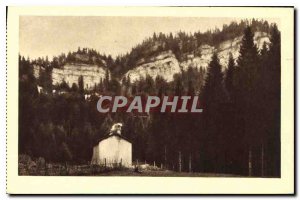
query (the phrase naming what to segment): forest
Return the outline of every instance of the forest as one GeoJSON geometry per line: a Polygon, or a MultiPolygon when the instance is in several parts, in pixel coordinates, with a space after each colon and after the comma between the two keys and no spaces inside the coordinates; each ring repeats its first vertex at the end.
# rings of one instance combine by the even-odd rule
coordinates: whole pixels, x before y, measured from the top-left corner
{"type": "Polygon", "coordinates": [[[249,176],[280,177],[280,98],[281,56],[280,52],[281,44],[280,32],[275,24],[270,25],[265,21],[252,20],[251,22],[245,21],[224,26],[222,30],[217,29],[203,33],[199,32],[192,35],[180,32],[175,36],[161,33],[155,34],[132,49],[130,53],[118,57],[114,59],[110,56],[103,55],[92,49],[80,49],[76,52],[60,55],[49,62],[48,58],[33,60],[19,56],[19,154],[26,154],[33,158],[43,157],[47,162],[57,163],[84,164],[90,163],[93,146],[107,133],[114,122],[122,122],[124,126],[122,132],[133,143],[133,160],[151,162],[155,161],[158,165],[162,164],[167,169],[178,171],[235,174],[249,176]],[[71,87],[63,83],[54,87],[51,83],[50,71],[55,67],[60,67],[69,62],[77,62],[76,53],[84,55],[80,62],[91,63],[106,67],[112,73],[112,77],[106,76],[94,90],[101,94],[132,96],[162,95],[191,96],[198,95],[203,108],[203,114],[150,113],[146,116],[138,116],[133,113],[99,113],[96,108],[98,97],[94,96],[87,102],[84,97],[85,92],[83,80],[79,79],[78,84],[71,87]],[[167,49],[171,49],[178,59],[202,44],[206,43],[211,44],[216,43],[243,34],[239,57],[236,61],[230,56],[227,68],[223,72],[216,52],[212,57],[208,68],[190,68],[174,76],[174,81],[167,83],[164,78],[159,76],[154,79],[149,76],[133,83],[127,77],[119,81],[119,77],[127,71],[141,58],[146,58],[167,49]],[[257,30],[264,31],[270,34],[270,44],[264,44],[263,48],[259,51],[253,40],[253,33],[257,30]],[[63,88],[68,92],[60,95],[38,94],[37,85],[41,85],[49,91],[55,88],[63,88]],[[45,71],[37,80],[33,75],[33,65],[37,63],[45,67],[45,71]]]}

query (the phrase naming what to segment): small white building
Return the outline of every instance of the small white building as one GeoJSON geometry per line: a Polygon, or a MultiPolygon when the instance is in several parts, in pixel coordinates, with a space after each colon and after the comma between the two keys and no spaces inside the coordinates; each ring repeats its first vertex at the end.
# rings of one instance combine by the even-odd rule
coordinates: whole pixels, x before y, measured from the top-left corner
{"type": "Polygon", "coordinates": [[[121,134],[121,130],[122,124],[118,123],[113,125],[111,130],[109,134],[100,140],[98,144],[93,148],[93,155],[92,157],[91,164],[106,166],[108,167],[119,166],[121,165],[127,167],[131,167],[132,163],[132,145],[130,141],[122,135],[121,134]]]}

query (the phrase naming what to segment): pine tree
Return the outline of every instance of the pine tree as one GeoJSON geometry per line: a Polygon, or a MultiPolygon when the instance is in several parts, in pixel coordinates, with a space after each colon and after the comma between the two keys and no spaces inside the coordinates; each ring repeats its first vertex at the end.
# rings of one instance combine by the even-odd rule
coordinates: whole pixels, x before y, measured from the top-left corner
{"type": "Polygon", "coordinates": [[[216,53],[214,53],[212,57],[211,61],[208,67],[208,70],[203,91],[203,100],[205,105],[213,104],[213,103],[222,101],[223,100],[219,97],[224,97],[223,89],[223,74],[221,70],[221,66],[219,62],[219,60],[216,53]]]}
{"type": "Polygon", "coordinates": [[[105,91],[109,90],[111,88],[109,86],[110,82],[110,78],[108,69],[106,69],[105,74],[104,83],[105,91]]]}
{"type": "Polygon", "coordinates": [[[103,80],[101,77],[100,80],[98,87],[99,87],[99,91],[100,93],[104,92],[104,89],[103,80]]]}
{"type": "Polygon", "coordinates": [[[223,82],[223,75],[217,54],[214,53],[208,67],[208,70],[205,83],[203,90],[203,95],[202,99],[204,120],[205,128],[205,132],[203,136],[204,140],[201,144],[205,150],[205,152],[203,152],[204,160],[207,160],[206,166],[207,170],[211,170],[212,172],[216,172],[220,166],[220,159],[224,152],[222,149],[222,140],[221,136],[222,128],[222,117],[220,109],[225,100],[225,96],[223,82]]]}
{"type": "Polygon", "coordinates": [[[72,92],[78,92],[78,88],[77,84],[73,83],[71,89],[72,92]]]}
{"type": "Polygon", "coordinates": [[[267,131],[266,142],[268,142],[264,146],[266,150],[266,160],[270,161],[266,164],[270,170],[266,171],[266,175],[280,177],[280,165],[281,161],[280,154],[281,150],[280,149],[280,116],[281,110],[280,106],[281,96],[281,86],[280,82],[281,76],[281,36],[279,31],[276,25],[271,26],[271,37],[270,39],[271,43],[269,49],[268,61],[267,70],[268,81],[267,84],[266,96],[268,100],[268,105],[266,108],[266,114],[265,116],[267,127],[266,126],[267,131]]]}
{"type": "Polygon", "coordinates": [[[260,57],[262,58],[266,58],[266,57],[268,54],[268,48],[266,42],[264,42],[261,50],[260,51],[260,57]]]}
{"type": "Polygon", "coordinates": [[[241,114],[244,126],[245,133],[246,148],[248,148],[248,153],[243,157],[248,157],[248,172],[249,176],[253,176],[253,152],[260,139],[257,130],[261,126],[261,122],[257,116],[258,109],[258,105],[259,97],[257,92],[258,86],[259,80],[258,82],[259,74],[258,76],[259,64],[258,51],[253,39],[254,35],[249,26],[245,29],[244,34],[240,48],[240,55],[237,61],[237,69],[235,86],[237,89],[238,94],[237,106],[241,114]]]}
{"type": "Polygon", "coordinates": [[[78,79],[78,84],[79,92],[82,96],[84,93],[84,83],[83,76],[80,76],[78,79]]]}
{"type": "Polygon", "coordinates": [[[240,55],[237,61],[239,67],[242,68],[246,68],[251,67],[256,64],[255,61],[257,61],[258,51],[253,39],[254,35],[252,32],[250,27],[249,26],[245,29],[243,39],[242,38],[242,43],[240,47],[240,52],[239,50],[240,55]]]}
{"type": "Polygon", "coordinates": [[[271,36],[270,41],[271,41],[270,48],[270,57],[271,55],[273,59],[272,61],[274,64],[274,68],[278,70],[276,71],[280,71],[280,67],[281,53],[281,35],[276,24],[272,26],[271,32],[271,36]]]}
{"type": "Polygon", "coordinates": [[[234,88],[233,83],[233,78],[235,67],[234,59],[233,58],[232,53],[230,53],[229,56],[228,64],[226,72],[225,83],[225,84],[227,91],[229,94],[230,99],[234,98],[233,97],[234,88]]]}

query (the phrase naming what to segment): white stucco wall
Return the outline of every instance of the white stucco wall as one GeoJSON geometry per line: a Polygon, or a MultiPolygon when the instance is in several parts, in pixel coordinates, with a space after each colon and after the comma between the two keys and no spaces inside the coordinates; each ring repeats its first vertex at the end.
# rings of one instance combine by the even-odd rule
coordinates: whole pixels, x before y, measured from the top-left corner
{"type": "Polygon", "coordinates": [[[106,159],[106,166],[110,166],[114,163],[121,163],[122,161],[122,166],[130,167],[132,164],[132,144],[129,142],[117,136],[114,135],[101,141],[100,141],[98,145],[94,147],[93,151],[93,155],[91,163],[93,164],[97,164],[104,165],[106,159]]]}

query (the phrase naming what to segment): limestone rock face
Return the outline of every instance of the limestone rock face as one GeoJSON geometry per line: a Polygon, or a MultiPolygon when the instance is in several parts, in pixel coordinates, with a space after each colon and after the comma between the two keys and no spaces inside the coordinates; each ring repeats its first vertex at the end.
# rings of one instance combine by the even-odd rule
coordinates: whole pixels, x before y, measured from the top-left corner
{"type": "MultiPolygon", "coordinates": [[[[211,58],[214,52],[217,52],[219,59],[220,63],[222,66],[223,70],[225,70],[227,66],[230,53],[232,53],[234,59],[236,60],[239,55],[239,51],[242,40],[242,35],[231,40],[224,41],[216,46],[206,45],[208,44],[202,45],[195,50],[195,54],[191,53],[184,56],[183,55],[184,59],[180,62],[176,59],[175,55],[170,51],[163,52],[158,55],[147,59],[147,61],[144,59],[140,59],[132,70],[130,70],[123,76],[130,77],[131,82],[144,78],[149,75],[154,79],[159,75],[163,77],[167,82],[173,81],[173,75],[181,72],[181,70],[185,71],[190,67],[200,67],[207,68],[211,60],[211,58]]],[[[254,32],[254,42],[257,46],[260,51],[265,41],[267,45],[271,42],[268,34],[263,32],[254,32]]]]}
{"type": "Polygon", "coordinates": [[[73,83],[78,84],[79,77],[81,76],[83,77],[84,87],[86,89],[91,89],[96,85],[100,83],[100,78],[104,79],[105,77],[106,72],[103,68],[96,65],[80,64],[65,64],[62,69],[54,68],[53,67],[52,74],[52,84],[54,85],[59,84],[63,82],[63,80],[71,87],[73,83]]]}
{"type": "MultiPolygon", "coordinates": [[[[172,51],[164,51],[159,53],[158,55],[142,58],[136,62],[135,66],[121,77],[121,79],[129,77],[131,82],[134,82],[143,78],[149,75],[154,79],[158,76],[162,76],[167,82],[173,81],[173,76],[176,74],[186,70],[190,67],[197,68],[202,67],[207,68],[211,60],[211,58],[214,52],[218,53],[219,60],[223,70],[225,70],[227,66],[230,53],[232,54],[234,59],[237,60],[242,40],[242,35],[233,39],[222,42],[215,46],[208,45],[206,44],[202,45],[193,51],[195,53],[188,53],[181,56],[180,62],[176,57],[172,51]]],[[[84,84],[84,89],[91,89],[96,85],[100,83],[100,78],[104,79],[106,73],[105,68],[106,64],[103,60],[103,66],[100,67],[93,64],[89,64],[67,63],[61,68],[54,68],[52,72],[52,81],[53,85],[60,84],[63,80],[71,87],[73,83],[78,84],[78,80],[80,76],[83,76],[84,84]]],[[[260,50],[266,41],[267,46],[270,42],[270,36],[264,32],[254,32],[254,42],[260,50]]],[[[34,75],[37,79],[41,71],[45,68],[35,65],[34,66],[34,75]]],[[[76,55],[76,60],[85,61],[88,59],[83,55],[76,55]]],[[[159,45],[155,44],[153,47],[149,47],[150,51],[157,49],[159,45]]]]}
{"type": "MultiPolygon", "coordinates": [[[[202,45],[199,47],[200,55],[202,56],[195,56],[192,54],[186,57],[188,58],[179,64],[183,70],[186,70],[189,66],[194,67],[198,67],[202,66],[202,67],[206,68],[211,60],[212,54],[215,52],[217,52],[219,59],[221,66],[222,64],[223,70],[227,67],[228,63],[229,55],[231,52],[235,60],[237,59],[239,55],[239,51],[242,40],[242,35],[231,40],[228,40],[221,43],[217,46],[216,47],[208,45],[202,45]]],[[[270,39],[268,34],[263,32],[255,32],[254,37],[254,42],[257,46],[259,50],[261,49],[265,41],[267,45],[270,43],[270,39]]]]}
{"type": "Polygon", "coordinates": [[[171,51],[166,51],[168,52],[163,52],[157,56],[149,58],[147,61],[142,60],[137,63],[142,63],[133,69],[128,71],[125,75],[125,77],[130,77],[131,82],[133,82],[142,78],[144,78],[148,75],[155,79],[158,75],[162,76],[165,80],[169,82],[173,80],[173,75],[177,73],[180,73],[180,68],[179,63],[175,56],[171,51]]]}
{"type": "Polygon", "coordinates": [[[196,56],[193,54],[191,54],[187,55],[185,60],[183,60],[180,64],[180,68],[181,66],[182,70],[187,70],[189,66],[190,67],[196,67],[198,68],[202,66],[202,67],[206,68],[208,65],[211,59],[211,57],[215,50],[216,50],[215,47],[208,45],[201,45],[198,49],[198,53],[199,51],[201,56],[196,56]]]}
{"type": "Polygon", "coordinates": [[[44,70],[44,68],[40,66],[35,64],[34,66],[33,64],[33,74],[36,79],[38,79],[40,74],[40,72],[44,70]]]}

